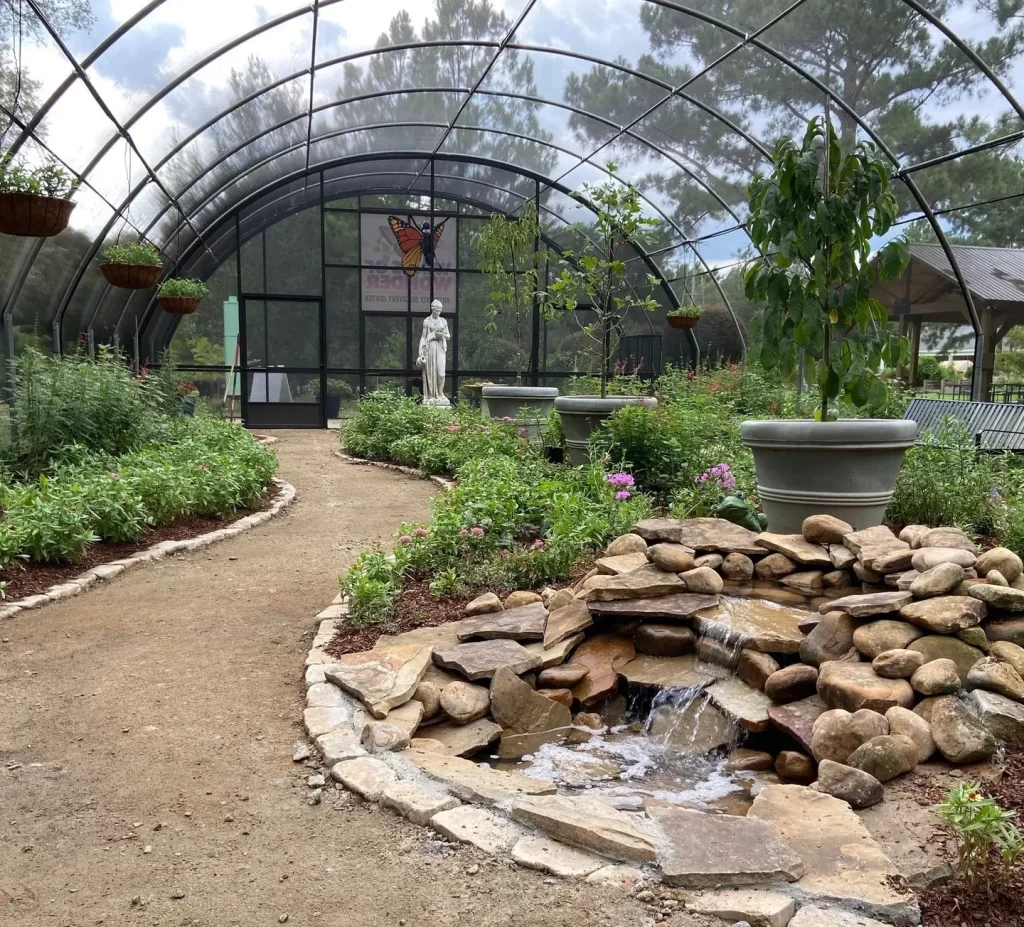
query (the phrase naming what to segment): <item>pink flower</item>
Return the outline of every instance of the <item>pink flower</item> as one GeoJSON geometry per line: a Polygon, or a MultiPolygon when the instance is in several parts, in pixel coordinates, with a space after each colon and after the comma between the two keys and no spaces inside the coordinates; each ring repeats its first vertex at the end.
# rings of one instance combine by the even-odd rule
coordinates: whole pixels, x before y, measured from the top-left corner
{"type": "Polygon", "coordinates": [[[412,537],[408,535],[402,535],[398,540],[399,544],[406,545],[412,543],[412,537]]]}
{"type": "Polygon", "coordinates": [[[111,476],[112,481],[116,482],[121,480],[120,474],[116,473],[112,473],[111,476]]]}
{"type": "Polygon", "coordinates": [[[520,427],[518,430],[518,436],[521,438],[527,438],[527,431],[525,427],[520,427]]]}
{"type": "Polygon", "coordinates": [[[503,548],[499,550],[499,555],[501,559],[507,559],[509,556],[509,551],[503,548]]]}
{"type": "Polygon", "coordinates": [[[446,427],[446,431],[453,433],[459,432],[461,429],[461,425],[457,424],[450,424],[446,427]]]}
{"type": "Polygon", "coordinates": [[[423,528],[418,528],[414,530],[413,535],[416,537],[424,537],[428,535],[428,530],[423,528]]]}
{"type": "Polygon", "coordinates": [[[540,538],[534,540],[531,546],[533,550],[538,550],[545,547],[545,542],[540,538]]]}
{"type": "Polygon", "coordinates": [[[500,422],[513,424],[516,423],[516,418],[505,416],[500,419],[500,422]]]}
{"type": "Polygon", "coordinates": [[[205,465],[200,465],[198,469],[204,472],[208,471],[208,467],[204,464],[205,465]]]}
{"type": "Polygon", "coordinates": [[[631,497],[631,493],[626,490],[621,490],[617,492],[615,498],[618,500],[625,501],[631,497]]]}
{"type": "Polygon", "coordinates": [[[485,532],[484,528],[476,526],[471,529],[470,533],[474,536],[479,537],[484,536],[485,532]]]}

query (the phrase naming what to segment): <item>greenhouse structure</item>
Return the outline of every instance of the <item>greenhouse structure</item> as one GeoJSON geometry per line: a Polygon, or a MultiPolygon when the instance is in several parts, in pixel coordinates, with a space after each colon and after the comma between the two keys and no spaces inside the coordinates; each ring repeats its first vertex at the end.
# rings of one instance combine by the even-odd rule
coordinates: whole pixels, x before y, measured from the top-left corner
{"type": "Polygon", "coordinates": [[[540,290],[554,267],[584,247],[595,221],[587,190],[610,180],[637,189],[656,232],[626,255],[629,286],[656,299],[662,310],[634,319],[620,354],[621,370],[642,375],[664,364],[743,359],[752,306],[743,293],[743,263],[754,253],[746,225],[748,185],[784,134],[798,135],[816,115],[831,120],[845,149],[866,141],[892,166],[901,211],[895,231],[938,249],[948,286],[941,299],[974,330],[974,398],[979,399],[997,334],[1009,326],[966,285],[955,246],[1024,247],[1024,3],[1019,0],[452,0],[327,0],[242,2],[174,0],[4,0],[0,12],[2,149],[29,168],[52,162],[78,181],[68,228],[50,237],[0,236],[3,359],[29,348],[64,353],[117,348],[145,368],[172,356],[207,398],[253,425],[323,427],[345,400],[387,384],[415,392],[417,339],[432,300],[440,299],[453,337],[448,356],[450,391],[480,379],[556,386],[589,370],[564,319],[547,318],[538,297],[521,331],[491,316],[475,238],[494,212],[515,218],[530,203],[539,217],[540,290]],[[191,316],[163,311],[155,290],[112,287],[98,269],[105,248],[140,239],[160,249],[163,276],[203,279],[211,291],[191,316]],[[705,308],[703,323],[689,333],[666,329],[665,313],[689,303],[705,308]],[[516,364],[516,338],[527,362],[516,364]]]}

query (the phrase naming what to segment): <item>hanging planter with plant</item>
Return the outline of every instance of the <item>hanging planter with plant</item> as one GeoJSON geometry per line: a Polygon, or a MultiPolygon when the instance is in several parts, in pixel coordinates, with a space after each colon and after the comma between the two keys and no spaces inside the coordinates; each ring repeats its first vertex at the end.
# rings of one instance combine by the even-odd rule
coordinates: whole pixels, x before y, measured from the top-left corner
{"type": "Polygon", "coordinates": [[[0,233],[23,237],[54,237],[67,227],[71,214],[76,204],[69,197],[79,182],[55,164],[49,164],[32,169],[14,161],[10,154],[0,157],[0,233]]]}
{"type": "Polygon", "coordinates": [[[158,291],[158,300],[162,309],[170,314],[184,315],[194,313],[199,303],[209,292],[207,287],[202,281],[186,278],[170,278],[161,284],[158,291]]]}
{"type": "Polygon", "coordinates": [[[157,285],[163,270],[162,261],[159,253],[153,245],[143,242],[136,242],[125,246],[115,245],[102,252],[105,260],[100,266],[100,270],[107,282],[113,286],[128,289],[149,289],[157,285]]]}
{"type": "Polygon", "coordinates": [[[681,329],[689,329],[695,327],[703,312],[702,308],[695,305],[686,305],[667,313],[666,320],[670,327],[681,329]]]}

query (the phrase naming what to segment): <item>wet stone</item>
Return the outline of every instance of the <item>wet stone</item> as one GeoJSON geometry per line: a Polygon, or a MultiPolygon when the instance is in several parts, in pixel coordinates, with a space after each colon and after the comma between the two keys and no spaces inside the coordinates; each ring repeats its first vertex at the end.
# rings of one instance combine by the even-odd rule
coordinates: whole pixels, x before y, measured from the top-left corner
{"type": "Polygon", "coordinates": [[[794,738],[806,752],[810,753],[812,749],[813,728],[816,720],[828,709],[819,696],[815,695],[808,698],[783,705],[772,705],[768,710],[769,719],[775,727],[794,738]]]}
{"type": "Polygon", "coordinates": [[[744,682],[758,690],[763,691],[768,678],[779,669],[779,664],[771,655],[748,649],[744,649],[740,651],[737,667],[737,675],[744,682]]]}
{"type": "Polygon", "coordinates": [[[723,673],[710,666],[699,664],[697,656],[693,654],[676,657],[653,657],[641,655],[624,664],[618,669],[618,673],[631,685],[661,688],[689,688],[693,686],[705,686],[723,673]]]}
{"type": "Polygon", "coordinates": [[[708,699],[727,717],[738,723],[741,728],[749,732],[764,732],[771,728],[768,711],[772,704],[767,695],[752,687],[735,677],[730,677],[713,683],[707,690],[708,699]]]}
{"type": "Polygon", "coordinates": [[[775,769],[776,773],[783,782],[804,785],[808,785],[813,782],[816,777],[816,764],[812,759],[799,751],[783,750],[776,756],[775,769]]]}
{"type": "Polygon", "coordinates": [[[815,694],[817,686],[818,671],[815,667],[797,663],[780,669],[767,680],[764,689],[765,694],[772,702],[779,704],[797,701],[815,694]]]}
{"type": "Polygon", "coordinates": [[[590,706],[618,690],[618,671],[635,657],[635,649],[631,638],[615,634],[599,634],[585,640],[576,650],[573,655],[573,662],[588,668],[588,675],[573,687],[574,696],[585,706],[590,706]]]}
{"type": "Polygon", "coordinates": [[[679,625],[643,624],[634,633],[634,643],[637,653],[657,657],[670,657],[679,656],[692,652],[695,646],[695,636],[690,628],[679,625]]]}
{"type": "Polygon", "coordinates": [[[768,771],[774,766],[774,758],[771,753],[745,748],[737,748],[730,753],[726,761],[726,769],[730,771],[768,771]]]}
{"type": "Polygon", "coordinates": [[[571,716],[568,708],[536,692],[511,671],[502,667],[494,674],[490,689],[490,708],[492,716],[506,734],[529,734],[570,726],[571,716]]]}

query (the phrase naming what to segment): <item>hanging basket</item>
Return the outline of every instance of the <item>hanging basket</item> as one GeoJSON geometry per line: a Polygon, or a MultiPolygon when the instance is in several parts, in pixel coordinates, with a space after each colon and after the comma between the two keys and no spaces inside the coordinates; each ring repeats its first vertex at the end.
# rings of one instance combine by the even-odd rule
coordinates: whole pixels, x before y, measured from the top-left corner
{"type": "Polygon", "coordinates": [[[177,315],[185,315],[194,313],[199,305],[200,299],[195,297],[178,297],[162,296],[158,298],[161,308],[166,312],[177,315]]]}
{"type": "Polygon", "coordinates": [[[101,273],[110,285],[131,290],[150,289],[156,286],[159,281],[163,271],[163,265],[114,263],[104,263],[99,265],[101,273]]]}
{"type": "Polygon", "coordinates": [[[696,326],[701,316],[674,316],[668,315],[667,320],[670,327],[681,329],[690,329],[696,326]]]}
{"type": "Polygon", "coordinates": [[[57,235],[67,227],[71,213],[77,204],[73,200],[18,192],[0,193],[0,233],[23,237],[52,237],[57,235]]]}

